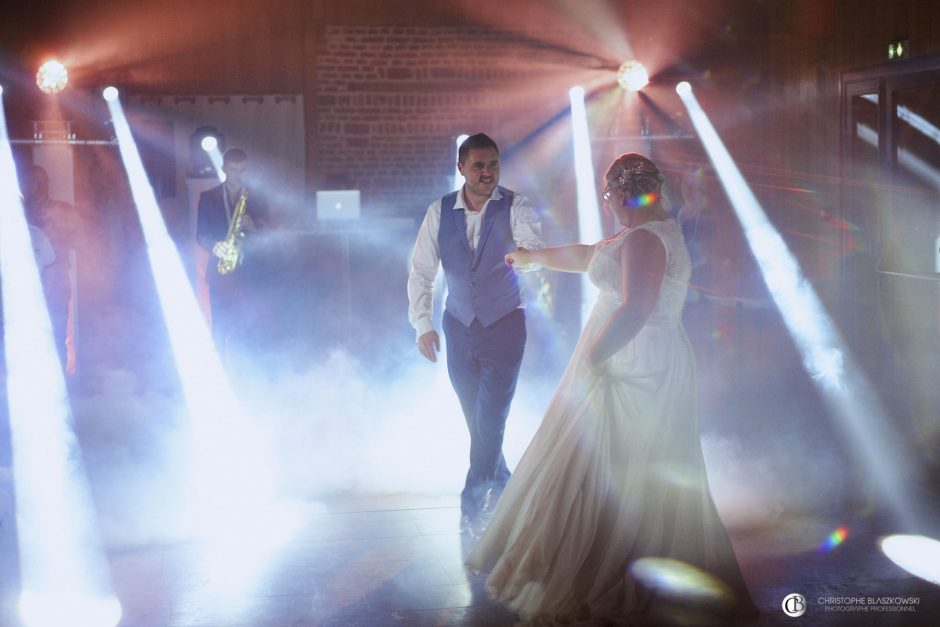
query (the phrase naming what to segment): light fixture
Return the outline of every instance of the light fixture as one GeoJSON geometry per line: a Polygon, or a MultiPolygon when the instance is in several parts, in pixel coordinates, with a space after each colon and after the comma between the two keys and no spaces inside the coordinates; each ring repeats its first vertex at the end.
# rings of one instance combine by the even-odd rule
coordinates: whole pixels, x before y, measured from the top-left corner
{"type": "Polygon", "coordinates": [[[68,82],[68,72],[65,66],[60,62],[56,60],[49,60],[42,64],[36,74],[36,81],[37,85],[42,92],[49,94],[55,94],[63,90],[66,86],[68,82]]]}
{"type": "Polygon", "coordinates": [[[189,169],[188,176],[192,178],[217,178],[220,174],[221,156],[225,149],[225,136],[214,126],[199,126],[191,134],[189,140],[189,169]],[[214,161],[219,161],[215,165],[214,161]]]}
{"type": "Polygon", "coordinates": [[[200,145],[209,160],[217,178],[223,183],[226,179],[226,175],[222,169],[223,158],[220,148],[221,137],[218,135],[211,134],[203,136],[200,145]]]}
{"type": "Polygon", "coordinates": [[[908,40],[900,40],[890,43],[888,46],[888,60],[891,61],[905,59],[909,58],[909,50],[910,48],[908,40]]]}
{"type": "Polygon", "coordinates": [[[617,80],[621,87],[629,91],[636,92],[646,86],[649,82],[649,75],[644,65],[640,62],[633,60],[623,62],[617,71],[617,80]]]}

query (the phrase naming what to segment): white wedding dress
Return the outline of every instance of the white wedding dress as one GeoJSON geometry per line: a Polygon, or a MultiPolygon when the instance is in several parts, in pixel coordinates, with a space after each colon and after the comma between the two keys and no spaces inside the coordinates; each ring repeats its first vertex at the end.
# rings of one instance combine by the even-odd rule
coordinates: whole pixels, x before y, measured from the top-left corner
{"type": "Polygon", "coordinates": [[[541,424],[506,488],[486,531],[467,559],[468,567],[491,573],[486,582],[487,591],[525,619],[551,623],[586,619],[621,620],[649,609],[650,587],[640,585],[630,570],[639,558],[667,558],[691,565],[724,582],[726,603],[753,609],[731,545],[710,495],[699,439],[695,363],[690,344],[680,322],[690,274],[690,260],[677,221],[671,220],[647,222],[597,244],[588,272],[601,293],[541,424]],[[643,329],[601,367],[601,375],[591,371],[585,359],[595,336],[622,302],[620,254],[625,240],[642,228],[658,235],[666,249],[667,265],[658,301],[643,329]]]}

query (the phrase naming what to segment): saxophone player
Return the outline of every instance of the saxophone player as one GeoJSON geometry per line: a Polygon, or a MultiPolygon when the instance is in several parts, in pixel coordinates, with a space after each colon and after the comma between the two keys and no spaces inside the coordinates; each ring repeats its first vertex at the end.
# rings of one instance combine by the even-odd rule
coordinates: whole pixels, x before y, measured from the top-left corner
{"type": "Polygon", "coordinates": [[[202,193],[198,202],[196,236],[198,245],[210,254],[204,276],[208,285],[213,338],[220,353],[227,357],[236,343],[243,349],[252,327],[251,318],[256,305],[252,292],[259,279],[252,255],[240,254],[235,264],[219,262],[218,252],[229,250],[235,240],[238,246],[250,240],[264,225],[267,209],[262,199],[255,193],[248,191],[244,179],[248,164],[247,152],[238,148],[231,148],[223,153],[222,170],[226,176],[223,183],[202,193]]]}

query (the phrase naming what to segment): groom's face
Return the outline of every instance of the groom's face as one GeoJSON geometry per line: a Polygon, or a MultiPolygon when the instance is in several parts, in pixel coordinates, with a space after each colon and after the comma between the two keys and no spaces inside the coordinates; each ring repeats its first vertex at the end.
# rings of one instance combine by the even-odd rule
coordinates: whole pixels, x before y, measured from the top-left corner
{"type": "Polygon", "coordinates": [[[474,194],[480,196],[490,196],[498,184],[500,171],[500,163],[498,150],[491,148],[473,148],[469,150],[465,159],[458,164],[460,173],[465,177],[467,188],[474,194]]]}

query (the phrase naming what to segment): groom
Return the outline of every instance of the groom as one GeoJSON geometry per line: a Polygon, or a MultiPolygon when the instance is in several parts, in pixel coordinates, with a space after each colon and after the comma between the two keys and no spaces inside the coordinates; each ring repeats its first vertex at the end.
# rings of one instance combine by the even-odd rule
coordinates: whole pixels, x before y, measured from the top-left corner
{"type": "Polygon", "coordinates": [[[448,291],[442,325],[445,334],[448,372],[462,409],[470,435],[470,466],[461,498],[462,526],[466,531],[492,510],[510,475],[502,451],[504,430],[523,355],[526,337],[525,319],[518,275],[504,262],[504,256],[518,247],[533,249],[542,247],[538,217],[525,197],[499,186],[500,162],[497,144],[482,132],[466,139],[458,149],[458,169],[465,179],[463,188],[431,203],[417,236],[408,283],[409,319],[416,332],[419,352],[431,362],[436,362],[441,342],[432,322],[433,286],[440,264],[443,268],[448,291]]]}

